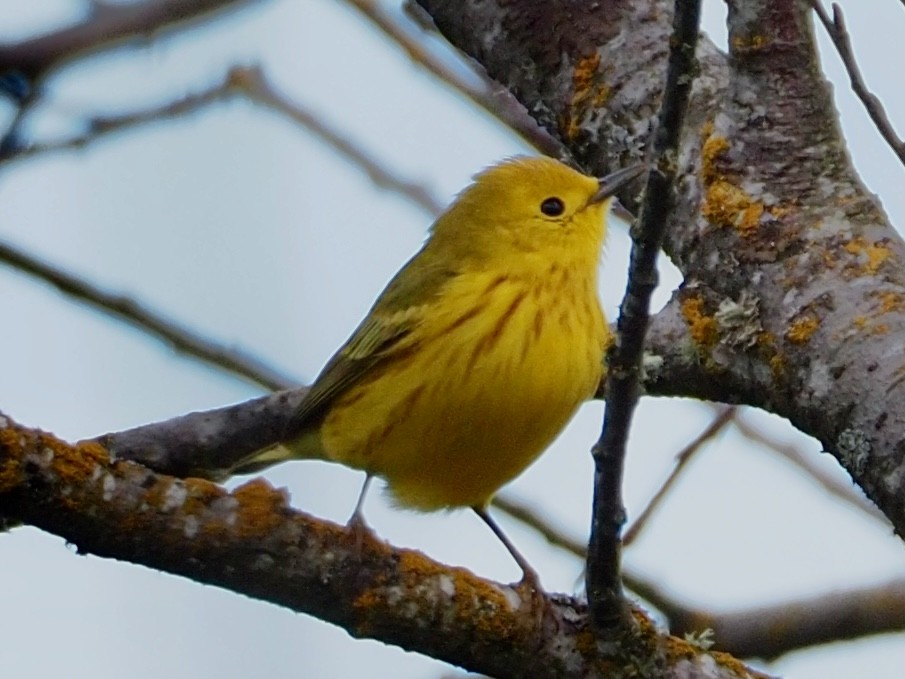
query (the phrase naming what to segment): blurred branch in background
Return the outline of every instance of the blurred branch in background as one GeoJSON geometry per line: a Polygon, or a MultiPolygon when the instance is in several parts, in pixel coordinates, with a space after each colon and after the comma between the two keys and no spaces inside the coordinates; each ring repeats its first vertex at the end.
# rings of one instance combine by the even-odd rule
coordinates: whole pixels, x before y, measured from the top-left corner
{"type": "Polygon", "coordinates": [[[689,607],[664,594],[658,586],[642,578],[626,576],[626,585],[663,613],[668,620],[670,632],[675,635],[713,630],[714,647],[738,657],[773,660],[786,653],[822,644],[905,630],[905,579],[898,579],[870,587],[822,594],[804,599],[742,610],[723,612],[708,612],[697,605],[689,607]]]}
{"type": "Polygon", "coordinates": [[[261,0],[146,0],[142,2],[123,3],[87,2],[84,20],[68,27],[13,44],[0,44],[0,73],[17,72],[34,84],[51,72],[74,60],[87,57],[95,53],[153,37],[158,38],[171,32],[196,26],[199,22],[207,21],[217,14],[252,4],[261,0]]]}
{"type": "MultiPolygon", "coordinates": [[[[700,604],[689,605],[680,602],[657,585],[629,568],[623,570],[624,586],[660,611],[667,620],[670,633],[677,636],[712,629],[715,648],[742,658],[758,657],[771,660],[788,653],[821,644],[905,630],[905,578],[869,587],[820,595],[798,601],[783,602],[755,608],[716,612],[708,610],[700,604]]],[[[494,506],[539,533],[551,544],[584,559],[586,555],[586,542],[576,537],[570,537],[560,528],[554,526],[529,505],[503,495],[494,499],[494,506]]],[[[714,420],[696,440],[714,428],[714,420]]]]}
{"type": "Polygon", "coordinates": [[[228,80],[230,87],[244,94],[250,99],[284,115],[302,126],[352,164],[365,172],[378,187],[388,189],[406,198],[432,216],[437,216],[444,208],[438,199],[431,195],[425,187],[417,182],[404,180],[390,173],[381,161],[375,159],[347,140],[349,135],[330,128],[319,118],[290,100],[273,86],[264,75],[260,68],[254,67],[241,68],[237,67],[231,70],[228,80]]]}
{"type": "Polygon", "coordinates": [[[297,383],[260,360],[246,353],[202,336],[196,331],[146,307],[143,303],[121,294],[107,292],[83,279],[35,257],[7,243],[0,241],[0,262],[52,285],[64,294],[109,314],[117,320],[126,322],[147,334],[169,345],[175,350],[270,390],[286,389],[297,383]]]}
{"type": "Polygon", "coordinates": [[[761,429],[751,424],[743,417],[741,412],[737,412],[733,420],[733,425],[737,431],[747,438],[798,467],[809,478],[831,494],[885,525],[889,525],[889,520],[861,491],[853,482],[845,483],[829,474],[812,460],[812,456],[797,446],[779,441],[767,434],[761,429]]]}
{"type": "Polygon", "coordinates": [[[377,160],[350,142],[346,133],[333,129],[313,114],[278,91],[267,79],[259,67],[232,67],[222,82],[201,91],[164,104],[133,112],[111,116],[96,116],[88,118],[88,131],[70,138],[46,143],[23,144],[7,150],[0,162],[29,158],[42,154],[82,148],[108,135],[194,113],[205,106],[239,95],[280,113],[297,123],[353,165],[365,172],[378,187],[389,190],[402,196],[432,216],[439,214],[443,206],[422,184],[395,176],[377,160]]]}
{"type": "Polygon", "coordinates": [[[624,547],[630,545],[639,535],[656,509],[661,503],[695,454],[720,433],[736,416],[737,408],[733,406],[720,406],[716,415],[711,423],[691,442],[675,456],[676,464],[673,470],[658,491],[626,531],[623,540],[624,547]]]}
{"type": "Polygon", "coordinates": [[[897,135],[881,101],[868,87],[864,80],[857,62],[842,10],[837,3],[832,3],[833,17],[829,17],[822,5],[821,0],[810,0],[811,5],[835,46],[850,79],[852,90],[861,101],[880,134],[903,164],[905,164],[905,142],[897,135]]]}
{"type": "MultiPolygon", "coordinates": [[[[344,0],[356,9],[389,39],[408,54],[414,63],[421,66],[445,85],[456,91],[493,116],[527,143],[546,155],[563,158],[569,155],[562,143],[543,128],[528,113],[520,102],[504,87],[488,76],[476,61],[464,61],[459,54],[455,54],[455,67],[432,54],[423,40],[416,39],[409,28],[414,22],[424,31],[435,31],[431,18],[418,5],[406,3],[406,12],[410,17],[421,18],[416,22],[410,21],[408,27],[374,0],[344,0]],[[457,72],[467,68],[472,78],[463,77],[457,72]]],[[[444,42],[445,51],[452,53],[449,45],[444,42]]]]}

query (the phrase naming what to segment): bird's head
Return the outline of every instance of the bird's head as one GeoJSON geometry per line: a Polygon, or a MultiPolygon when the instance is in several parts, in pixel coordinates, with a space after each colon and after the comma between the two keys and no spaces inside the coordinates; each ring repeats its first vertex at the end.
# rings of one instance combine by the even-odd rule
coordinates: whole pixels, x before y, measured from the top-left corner
{"type": "Polygon", "coordinates": [[[462,191],[447,211],[437,220],[432,229],[432,239],[452,247],[459,254],[479,260],[533,253],[553,259],[571,254],[597,261],[605,234],[605,215],[612,197],[622,187],[643,173],[644,167],[636,165],[599,179],[589,177],[555,160],[545,157],[516,157],[492,166],[475,176],[473,184],[462,191]]]}

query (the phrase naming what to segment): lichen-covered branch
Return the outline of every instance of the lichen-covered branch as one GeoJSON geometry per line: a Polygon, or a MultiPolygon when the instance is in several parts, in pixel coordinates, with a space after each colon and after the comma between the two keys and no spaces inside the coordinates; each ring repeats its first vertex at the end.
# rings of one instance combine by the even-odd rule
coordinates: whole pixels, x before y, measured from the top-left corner
{"type": "MultiPolygon", "coordinates": [[[[623,573],[624,584],[634,594],[640,596],[667,618],[670,632],[675,635],[700,634],[706,630],[712,630],[713,648],[741,657],[776,658],[784,654],[826,643],[857,639],[868,635],[890,633],[905,630],[905,580],[899,579],[869,587],[847,589],[804,599],[779,602],[759,607],[717,611],[699,603],[692,605],[681,602],[638,573],[626,568],[623,573]]],[[[534,508],[512,499],[497,496],[493,505],[536,531],[553,545],[582,558],[586,557],[586,544],[551,524],[548,518],[534,508]]],[[[680,454],[684,460],[710,435],[733,420],[727,416],[738,412],[728,407],[680,454]]]]}
{"type": "Polygon", "coordinates": [[[560,596],[551,605],[557,616],[538,631],[530,602],[517,588],[486,581],[465,570],[437,564],[418,552],[394,548],[368,535],[361,544],[343,528],[290,509],[286,494],[257,479],[231,492],[205,480],[166,477],[133,462],[111,461],[103,447],[94,442],[71,446],[45,433],[19,426],[0,413],[0,516],[16,519],[60,536],[84,553],[133,562],[275,603],[338,624],[355,636],[368,636],[496,677],[611,677],[615,662],[625,674],[657,670],[657,677],[761,677],[728,655],[712,653],[660,633],[638,612],[639,630],[606,657],[595,645],[588,629],[587,612],[577,602],[560,596]]]}

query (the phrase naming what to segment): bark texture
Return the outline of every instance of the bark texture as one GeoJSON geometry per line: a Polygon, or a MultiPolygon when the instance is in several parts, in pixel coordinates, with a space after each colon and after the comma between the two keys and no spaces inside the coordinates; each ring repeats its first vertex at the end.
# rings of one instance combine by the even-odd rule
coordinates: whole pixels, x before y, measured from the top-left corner
{"type": "Polygon", "coordinates": [[[366,534],[359,545],[356,536],[340,527],[291,509],[286,493],[256,479],[230,492],[206,480],[166,477],[136,463],[111,460],[101,445],[86,442],[73,447],[47,434],[19,426],[0,413],[0,516],[28,523],[63,537],[81,552],[130,561],[291,608],[341,626],[351,634],[392,643],[478,672],[502,678],[610,677],[616,667],[631,676],[734,678],[760,677],[726,654],[710,653],[658,631],[642,613],[636,612],[638,631],[608,647],[598,646],[589,628],[585,608],[564,596],[550,602],[552,612],[540,622],[531,607],[533,597],[518,588],[481,579],[466,570],[438,564],[416,551],[397,549],[366,534]]]}

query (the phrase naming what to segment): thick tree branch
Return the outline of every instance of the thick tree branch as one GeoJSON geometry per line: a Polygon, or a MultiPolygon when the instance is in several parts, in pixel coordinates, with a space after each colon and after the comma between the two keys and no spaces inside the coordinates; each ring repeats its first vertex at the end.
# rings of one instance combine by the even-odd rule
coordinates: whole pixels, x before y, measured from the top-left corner
{"type": "Polygon", "coordinates": [[[557,615],[539,635],[529,599],[524,600],[517,589],[483,580],[462,569],[443,566],[414,551],[396,549],[368,536],[360,546],[346,530],[289,508],[286,494],[257,479],[231,492],[199,479],[176,480],[130,462],[111,462],[103,448],[94,442],[70,446],[47,434],[17,426],[0,413],[0,513],[61,536],[84,553],[134,562],[308,613],[345,628],[350,634],[378,639],[492,676],[536,678],[612,676],[613,663],[621,663],[623,673],[638,672],[653,654],[659,663],[657,677],[762,677],[728,656],[706,652],[674,638],[661,635],[638,613],[639,633],[626,641],[617,654],[604,657],[587,638],[587,614],[579,604],[563,596],[550,603],[557,615]]]}
{"type": "Polygon", "coordinates": [[[303,387],[295,390],[280,392],[238,404],[208,411],[191,413],[164,421],[145,425],[124,431],[104,434],[92,440],[106,448],[113,458],[138,462],[160,473],[181,477],[193,476],[215,480],[227,478],[229,469],[256,451],[274,445],[282,439],[308,388],[303,387]]]}

